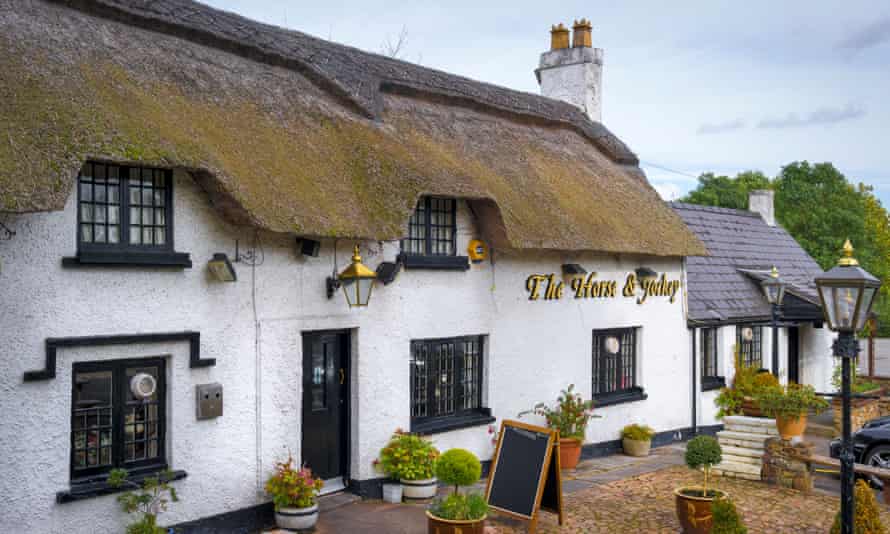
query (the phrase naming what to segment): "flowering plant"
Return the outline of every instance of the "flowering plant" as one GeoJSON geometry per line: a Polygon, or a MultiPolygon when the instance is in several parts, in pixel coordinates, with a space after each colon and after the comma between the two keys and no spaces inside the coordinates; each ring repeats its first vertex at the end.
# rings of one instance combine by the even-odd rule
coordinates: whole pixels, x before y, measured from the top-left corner
{"type": "Polygon", "coordinates": [[[406,480],[420,480],[432,478],[434,474],[435,465],[440,453],[428,439],[397,429],[387,444],[380,452],[380,460],[375,462],[387,475],[397,479],[406,480]]]}
{"type": "Polygon", "coordinates": [[[570,438],[583,441],[586,429],[590,419],[601,417],[593,413],[593,402],[590,400],[584,401],[579,393],[574,392],[574,385],[570,384],[567,389],[561,391],[555,408],[551,408],[542,403],[536,404],[531,410],[519,413],[519,417],[531,413],[544,417],[549,428],[558,430],[561,438],[570,438]]]}
{"type": "Polygon", "coordinates": [[[265,486],[266,491],[272,496],[276,511],[286,507],[305,508],[312,506],[315,502],[316,497],[323,485],[322,479],[312,477],[311,470],[305,466],[299,469],[295,468],[293,458],[289,455],[287,461],[277,463],[274,474],[269,478],[265,486]]]}

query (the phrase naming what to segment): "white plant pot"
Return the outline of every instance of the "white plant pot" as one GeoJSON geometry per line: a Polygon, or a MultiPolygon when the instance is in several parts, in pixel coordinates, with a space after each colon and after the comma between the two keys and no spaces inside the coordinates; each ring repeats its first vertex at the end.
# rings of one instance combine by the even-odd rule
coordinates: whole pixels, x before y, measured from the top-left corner
{"type": "Polygon", "coordinates": [[[385,502],[398,504],[402,502],[403,492],[401,484],[395,483],[383,483],[383,499],[385,502]]]}
{"type": "Polygon", "coordinates": [[[318,507],[315,503],[313,506],[305,508],[281,508],[275,512],[276,525],[280,528],[290,530],[304,530],[314,527],[318,519],[318,507]]]}
{"type": "Polygon", "coordinates": [[[429,478],[431,479],[411,480],[400,480],[402,487],[403,497],[407,500],[421,500],[430,499],[434,497],[437,491],[437,478],[429,478]]]}

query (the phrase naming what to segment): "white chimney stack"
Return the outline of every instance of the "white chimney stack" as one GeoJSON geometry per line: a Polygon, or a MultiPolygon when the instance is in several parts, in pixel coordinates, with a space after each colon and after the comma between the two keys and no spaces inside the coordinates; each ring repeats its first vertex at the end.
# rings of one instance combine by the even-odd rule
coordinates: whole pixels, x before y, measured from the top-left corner
{"type": "Polygon", "coordinates": [[[601,123],[602,107],[602,74],[603,50],[592,46],[592,24],[583,18],[573,24],[572,46],[569,47],[569,31],[562,23],[551,28],[551,50],[541,55],[539,67],[535,72],[543,96],[561,100],[577,106],[588,115],[591,120],[601,123]]]}
{"type": "Polygon", "coordinates": [[[768,226],[776,226],[774,203],[774,190],[753,190],[749,192],[749,211],[757,213],[761,216],[768,226]]]}

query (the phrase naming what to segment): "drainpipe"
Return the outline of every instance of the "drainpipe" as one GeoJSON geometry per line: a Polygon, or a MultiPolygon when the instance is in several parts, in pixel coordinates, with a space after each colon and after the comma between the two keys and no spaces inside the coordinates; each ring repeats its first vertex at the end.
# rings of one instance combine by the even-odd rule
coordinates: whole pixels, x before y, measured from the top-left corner
{"type": "Polygon", "coordinates": [[[691,414],[692,422],[691,427],[693,436],[697,435],[698,431],[697,424],[697,411],[698,387],[697,383],[696,340],[696,331],[695,327],[689,328],[691,335],[691,362],[692,390],[692,399],[691,414]]]}

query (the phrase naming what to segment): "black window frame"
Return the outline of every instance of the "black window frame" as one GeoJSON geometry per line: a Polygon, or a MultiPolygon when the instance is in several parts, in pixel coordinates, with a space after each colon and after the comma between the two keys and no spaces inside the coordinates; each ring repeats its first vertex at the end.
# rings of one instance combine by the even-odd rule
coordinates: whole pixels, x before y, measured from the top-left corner
{"type": "Polygon", "coordinates": [[[591,373],[591,395],[595,406],[604,406],[647,399],[647,396],[639,382],[639,359],[638,348],[640,327],[626,327],[624,328],[596,329],[592,334],[591,373]],[[613,336],[619,339],[619,348],[614,367],[614,387],[609,387],[607,374],[611,374],[610,368],[603,359],[605,339],[613,336]],[[621,376],[631,378],[631,384],[620,388],[616,386],[621,376]],[[630,364],[630,373],[625,372],[628,360],[630,364]],[[624,351],[629,347],[632,352],[628,355],[624,351]]]}
{"type": "Polygon", "coordinates": [[[736,341],[742,365],[748,367],[753,365],[758,369],[763,368],[763,326],[749,325],[740,325],[736,327],[736,341]],[[748,327],[752,329],[752,341],[745,341],[742,336],[742,330],[748,327]]]}
{"type": "Polygon", "coordinates": [[[166,360],[160,356],[149,358],[133,358],[102,361],[74,362],[72,369],[72,378],[69,439],[69,475],[72,486],[79,484],[83,485],[105,480],[112,469],[123,468],[132,476],[165,471],[168,467],[166,452],[167,410],[166,387],[166,360]],[[112,430],[111,465],[79,469],[75,468],[75,419],[76,378],[78,373],[111,371],[112,375],[112,405],[111,426],[112,430]],[[124,432],[127,402],[131,402],[126,372],[130,369],[140,367],[158,367],[157,388],[156,392],[158,411],[156,424],[158,429],[158,457],[134,461],[124,460],[126,446],[124,432]]]}
{"type": "MultiPolygon", "coordinates": [[[[416,339],[410,341],[409,380],[409,411],[411,418],[411,431],[419,433],[431,433],[438,432],[493,422],[490,410],[484,406],[483,392],[485,372],[485,357],[486,335],[473,335],[445,338],[416,339]],[[437,347],[441,351],[441,347],[448,344],[454,344],[452,360],[452,394],[454,410],[444,413],[435,408],[436,404],[435,385],[441,375],[436,373],[427,372],[424,381],[418,382],[417,363],[418,351],[423,347],[427,347],[427,355],[423,365],[425,369],[431,369],[434,364],[433,356],[437,347]],[[465,345],[469,342],[476,343],[475,368],[473,377],[475,392],[475,399],[471,406],[466,407],[466,388],[458,387],[460,378],[467,376],[465,345]],[[418,389],[424,392],[427,411],[426,415],[415,416],[418,389]]],[[[441,352],[437,355],[441,359],[441,352]]]]}
{"type": "Polygon", "coordinates": [[[400,241],[401,252],[399,256],[401,263],[408,269],[416,268],[425,269],[454,270],[469,270],[468,256],[457,255],[457,211],[458,199],[452,197],[430,196],[423,196],[419,200],[408,226],[408,235],[400,241]],[[433,207],[435,202],[447,202],[451,204],[448,210],[451,222],[450,226],[432,224],[433,207]],[[447,240],[439,239],[435,232],[436,228],[450,228],[449,250],[446,254],[435,250],[434,243],[445,242],[447,240]],[[423,253],[412,250],[408,243],[422,241],[423,253]],[[418,237],[413,233],[419,227],[423,228],[423,237],[418,237]],[[422,212],[422,221],[415,221],[422,212]]]}
{"type": "Polygon", "coordinates": [[[714,327],[700,328],[699,349],[699,353],[701,365],[701,382],[703,391],[718,389],[725,385],[725,380],[723,376],[719,374],[718,328],[714,327]]]}

